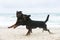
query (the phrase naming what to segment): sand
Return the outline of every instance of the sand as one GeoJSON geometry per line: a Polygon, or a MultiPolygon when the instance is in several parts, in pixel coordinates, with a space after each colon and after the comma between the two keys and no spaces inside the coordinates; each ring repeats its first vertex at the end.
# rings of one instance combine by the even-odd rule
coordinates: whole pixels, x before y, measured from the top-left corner
{"type": "Polygon", "coordinates": [[[27,36],[24,35],[27,33],[27,29],[23,28],[15,28],[17,29],[10,28],[12,29],[4,28],[0,28],[0,40],[60,40],[60,29],[50,29],[52,33],[53,31],[53,34],[49,34],[49,33],[45,31],[46,32],[42,32],[42,29],[38,29],[37,27],[37,29],[33,29],[33,33],[31,35],[27,36]]]}

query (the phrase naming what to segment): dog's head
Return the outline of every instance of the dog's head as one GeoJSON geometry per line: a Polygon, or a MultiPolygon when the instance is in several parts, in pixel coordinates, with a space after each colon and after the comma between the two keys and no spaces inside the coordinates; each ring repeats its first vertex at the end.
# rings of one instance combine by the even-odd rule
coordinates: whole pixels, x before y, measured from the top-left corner
{"type": "Polygon", "coordinates": [[[22,11],[17,11],[16,14],[17,18],[21,18],[23,15],[22,11]]]}
{"type": "Polygon", "coordinates": [[[17,20],[26,21],[28,21],[29,20],[31,15],[27,15],[22,13],[22,11],[17,11],[16,16],[17,16],[17,20]]]}

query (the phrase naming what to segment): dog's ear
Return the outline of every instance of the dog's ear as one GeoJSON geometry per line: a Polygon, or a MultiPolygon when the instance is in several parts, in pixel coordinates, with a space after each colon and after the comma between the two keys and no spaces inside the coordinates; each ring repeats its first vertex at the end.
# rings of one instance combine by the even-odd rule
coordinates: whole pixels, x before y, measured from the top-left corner
{"type": "Polygon", "coordinates": [[[23,12],[21,11],[15,11],[21,13],[23,12]]]}

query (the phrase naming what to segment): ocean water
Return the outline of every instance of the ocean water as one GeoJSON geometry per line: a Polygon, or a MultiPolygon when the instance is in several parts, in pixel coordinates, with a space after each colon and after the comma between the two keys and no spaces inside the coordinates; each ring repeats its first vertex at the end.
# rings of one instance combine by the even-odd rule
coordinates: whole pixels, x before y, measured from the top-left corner
{"type": "MultiPolygon", "coordinates": [[[[8,13],[0,13],[0,27],[7,27],[13,25],[16,21],[16,13],[10,13],[12,14],[8,13]]],[[[50,16],[49,15],[49,19],[47,23],[46,23],[48,27],[58,27],[56,28],[60,27],[60,13],[49,13],[50,16]]],[[[32,20],[41,21],[45,21],[48,14],[48,13],[25,13],[32,16],[30,17],[32,20]]]]}

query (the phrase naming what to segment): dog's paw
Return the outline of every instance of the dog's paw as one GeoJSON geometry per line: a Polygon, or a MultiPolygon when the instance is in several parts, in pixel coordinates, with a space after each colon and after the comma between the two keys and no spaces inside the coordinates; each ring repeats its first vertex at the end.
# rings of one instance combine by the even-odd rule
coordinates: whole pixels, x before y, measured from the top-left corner
{"type": "Polygon", "coordinates": [[[13,27],[9,27],[7,28],[11,28],[13,27]]]}

